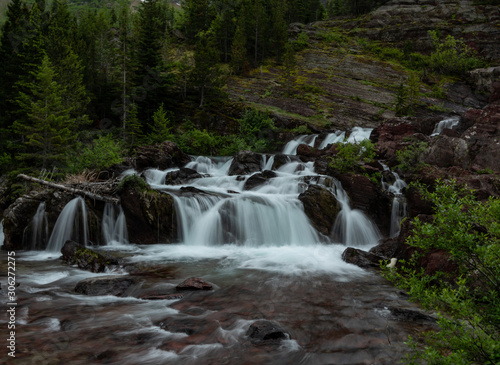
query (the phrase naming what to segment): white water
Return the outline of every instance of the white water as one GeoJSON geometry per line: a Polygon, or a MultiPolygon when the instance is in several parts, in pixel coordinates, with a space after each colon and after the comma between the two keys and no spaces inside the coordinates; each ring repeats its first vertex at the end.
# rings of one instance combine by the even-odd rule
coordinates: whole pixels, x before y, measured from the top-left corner
{"type": "Polygon", "coordinates": [[[393,184],[386,182],[382,179],[382,187],[386,190],[394,195],[392,205],[391,216],[390,237],[395,237],[399,235],[400,231],[400,226],[401,222],[407,215],[407,202],[405,197],[403,194],[402,190],[408,186],[399,176],[396,172],[391,171],[385,164],[381,163],[384,169],[385,170],[391,172],[395,179],[393,184]]]}
{"type": "Polygon", "coordinates": [[[314,146],[316,139],[319,135],[302,135],[296,139],[289,141],[285,146],[282,153],[284,154],[291,155],[296,155],[297,149],[300,144],[305,144],[310,146],[314,146]]]}
{"type": "Polygon", "coordinates": [[[370,138],[371,133],[373,130],[373,128],[368,128],[354,127],[351,132],[346,142],[349,143],[358,143],[362,141],[370,138]]]}
{"type": "Polygon", "coordinates": [[[49,240],[46,250],[52,252],[59,252],[66,241],[70,239],[87,246],[88,242],[88,234],[87,213],[84,198],[78,197],[69,202],[64,208],[60,214],[56,222],[49,240]]]}
{"type": "Polygon", "coordinates": [[[443,120],[436,124],[436,125],[431,135],[431,136],[435,136],[440,134],[444,129],[452,129],[458,125],[460,121],[460,117],[453,117],[455,118],[451,118],[443,120]]]}
{"type": "Polygon", "coordinates": [[[120,205],[117,207],[110,203],[106,203],[105,208],[103,213],[102,224],[102,232],[104,243],[107,245],[121,245],[129,243],[128,238],[128,233],[126,223],[125,215],[120,205]]]}
{"type": "Polygon", "coordinates": [[[45,209],[45,204],[43,201],[38,207],[36,212],[32,219],[31,223],[26,227],[24,233],[23,237],[24,247],[28,247],[32,250],[39,249],[45,247],[48,241],[49,237],[49,232],[47,215],[45,209]]]}
{"type": "Polygon", "coordinates": [[[319,149],[322,149],[326,147],[330,144],[342,142],[344,142],[345,138],[345,132],[341,131],[336,131],[338,132],[328,134],[322,142],[319,147],[319,149]]]}

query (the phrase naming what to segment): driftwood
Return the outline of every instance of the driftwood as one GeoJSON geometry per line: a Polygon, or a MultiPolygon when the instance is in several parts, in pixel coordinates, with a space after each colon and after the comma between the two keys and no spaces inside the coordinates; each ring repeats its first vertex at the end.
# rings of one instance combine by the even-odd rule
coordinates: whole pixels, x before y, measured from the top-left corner
{"type": "Polygon", "coordinates": [[[81,195],[85,196],[92,199],[111,203],[117,205],[119,204],[119,199],[108,196],[101,195],[80,189],[75,188],[64,185],[54,183],[39,179],[23,174],[19,174],[18,177],[23,179],[41,184],[46,185],[53,188],[66,191],[74,194],[81,195]]]}

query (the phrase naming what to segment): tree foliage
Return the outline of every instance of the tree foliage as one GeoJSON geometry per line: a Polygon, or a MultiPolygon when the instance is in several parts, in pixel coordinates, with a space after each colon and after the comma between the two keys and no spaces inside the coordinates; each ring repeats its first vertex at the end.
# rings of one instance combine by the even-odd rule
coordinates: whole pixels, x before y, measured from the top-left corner
{"type": "Polygon", "coordinates": [[[421,349],[416,338],[409,341],[415,352],[407,359],[409,364],[498,364],[500,360],[500,347],[498,341],[500,330],[500,198],[491,198],[485,202],[478,202],[473,193],[466,187],[460,187],[453,181],[438,181],[435,189],[431,191],[419,186],[422,196],[434,204],[435,212],[433,221],[427,223],[416,218],[413,223],[414,227],[407,243],[417,249],[411,261],[400,263],[396,270],[387,271],[386,276],[408,291],[413,298],[419,301],[427,308],[439,311],[439,319],[440,331],[427,333],[424,337],[425,347],[421,349]],[[419,257],[428,252],[439,248],[449,253],[451,261],[457,265],[457,272],[452,276],[439,272],[431,277],[417,264],[419,257]]]}

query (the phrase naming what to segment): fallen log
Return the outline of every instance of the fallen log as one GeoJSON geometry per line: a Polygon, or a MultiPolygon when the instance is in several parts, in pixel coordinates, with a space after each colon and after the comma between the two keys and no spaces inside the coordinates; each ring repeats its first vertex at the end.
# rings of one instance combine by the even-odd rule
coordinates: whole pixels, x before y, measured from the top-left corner
{"type": "Polygon", "coordinates": [[[119,199],[108,196],[99,195],[88,191],[50,182],[36,178],[23,174],[19,174],[17,177],[33,182],[45,185],[59,190],[63,190],[77,195],[82,195],[92,199],[111,203],[117,205],[120,203],[119,199]]]}

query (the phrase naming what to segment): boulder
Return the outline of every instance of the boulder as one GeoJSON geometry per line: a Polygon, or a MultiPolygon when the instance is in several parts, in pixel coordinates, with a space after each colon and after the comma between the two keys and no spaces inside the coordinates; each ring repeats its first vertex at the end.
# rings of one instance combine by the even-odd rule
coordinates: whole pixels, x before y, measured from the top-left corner
{"type": "Polygon", "coordinates": [[[247,179],[244,186],[244,190],[251,190],[256,187],[265,183],[276,176],[276,172],[269,170],[264,170],[263,172],[254,174],[247,179]]]}
{"type": "Polygon", "coordinates": [[[109,254],[101,254],[74,241],[68,240],[66,242],[61,250],[62,255],[61,259],[71,265],[76,265],[81,269],[97,273],[103,272],[110,266],[119,264],[119,260],[109,254]]]}
{"type": "Polygon", "coordinates": [[[465,140],[460,138],[449,137],[445,135],[440,135],[433,140],[426,153],[423,161],[428,164],[443,167],[458,166],[462,168],[468,168],[470,164],[469,149],[465,140]]]}
{"type": "Polygon", "coordinates": [[[87,278],[77,283],[75,290],[78,293],[93,296],[103,295],[126,296],[130,296],[134,290],[138,285],[137,279],[127,276],[102,276],[100,277],[87,278]]]}
{"type": "Polygon", "coordinates": [[[322,151],[311,146],[305,144],[301,144],[297,147],[297,151],[296,153],[299,158],[304,162],[312,161],[313,160],[321,156],[323,153],[322,151]]]}
{"type": "Polygon", "coordinates": [[[170,172],[166,175],[165,180],[165,185],[180,185],[185,184],[189,182],[194,179],[202,178],[203,176],[196,171],[192,169],[184,167],[178,170],[170,172]]]}
{"type": "Polygon", "coordinates": [[[228,174],[231,176],[236,175],[245,175],[260,171],[261,171],[262,159],[262,155],[255,153],[251,151],[241,151],[234,157],[230,166],[228,174]]]}
{"type": "Polygon", "coordinates": [[[345,262],[353,264],[362,268],[380,268],[380,262],[386,258],[380,256],[373,253],[350,247],[349,247],[342,253],[342,258],[345,262]]]}
{"type": "Polygon", "coordinates": [[[328,236],[331,234],[336,218],[342,207],[333,194],[327,189],[318,185],[310,185],[307,191],[299,195],[299,200],[303,203],[305,213],[316,230],[321,233],[328,236]]]}
{"type": "Polygon", "coordinates": [[[135,159],[135,170],[142,171],[149,168],[157,168],[161,170],[174,167],[182,167],[191,161],[191,158],[183,152],[180,149],[174,142],[167,141],[160,144],[149,146],[138,147],[136,151],[137,156],[135,159]]]}
{"type": "Polygon", "coordinates": [[[250,340],[254,345],[278,345],[282,341],[290,338],[289,334],[275,321],[260,320],[253,323],[249,328],[246,333],[250,340]]]}
{"type": "Polygon", "coordinates": [[[200,278],[194,277],[192,277],[185,280],[181,283],[176,286],[176,289],[180,291],[185,290],[211,290],[213,289],[213,285],[200,278]]]}
{"type": "Polygon", "coordinates": [[[122,208],[126,217],[127,227],[130,242],[139,244],[171,243],[177,239],[177,221],[174,201],[173,197],[167,194],[147,188],[138,187],[131,183],[124,185],[120,193],[120,197],[122,208]]]}

